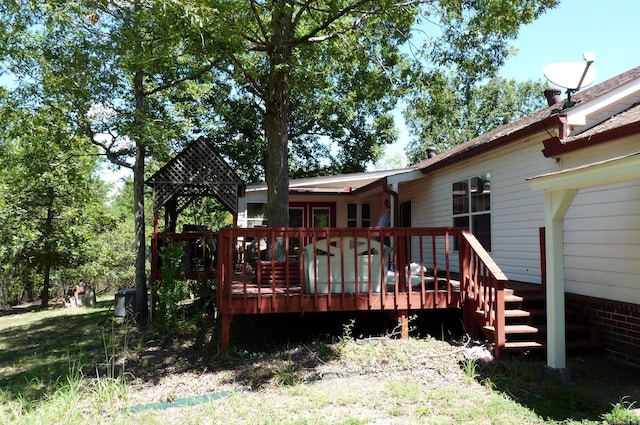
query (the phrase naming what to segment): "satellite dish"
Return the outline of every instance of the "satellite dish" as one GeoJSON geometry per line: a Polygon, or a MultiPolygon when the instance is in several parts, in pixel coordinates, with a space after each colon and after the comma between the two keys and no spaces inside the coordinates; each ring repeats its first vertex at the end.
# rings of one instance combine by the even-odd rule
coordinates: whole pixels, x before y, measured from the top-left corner
{"type": "Polygon", "coordinates": [[[566,62],[556,63],[548,65],[543,68],[543,73],[548,80],[557,86],[562,87],[567,89],[568,99],[563,108],[566,108],[575,105],[571,100],[571,95],[578,91],[581,87],[589,85],[595,81],[596,77],[596,70],[591,66],[595,59],[595,54],[588,52],[582,56],[587,63],[575,62],[566,62]]]}
{"type": "Polygon", "coordinates": [[[577,62],[562,62],[548,65],[543,68],[544,76],[552,83],[560,87],[577,90],[581,87],[587,86],[594,82],[596,78],[596,70],[592,67],[585,69],[585,64],[577,62]]]}

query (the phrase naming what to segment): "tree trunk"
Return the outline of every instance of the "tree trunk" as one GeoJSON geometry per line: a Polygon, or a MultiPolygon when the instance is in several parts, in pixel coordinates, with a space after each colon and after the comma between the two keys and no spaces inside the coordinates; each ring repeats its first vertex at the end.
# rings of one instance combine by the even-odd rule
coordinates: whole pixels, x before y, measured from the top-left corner
{"type": "MultiPolygon", "coordinates": [[[[289,223],[288,162],[288,137],[289,103],[290,96],[288,80],[289,76],[288,66],[291,58],[291,49],[290,42],[292,35],[291,9],[287,6],[285,1],[275,2],[272,21],[273,37],[269,53],[270,65],[270,72],[265,101],[265,118],[264,125],[268,146],[265,171],[268,190],[267,211],[267,223],[269,227],[287,227],[289,223]]],[[[276,259],[280,261],[284,259],[284,244],[276,240],[276,259]]]]}
{"type": "Polygon", "coordinates": [[[41,305],[44,309],[49,306],[49,299],[50,281],[51,267],[49,261],[45,259],[45,263],[43,266],[43,285],[41,293],[41,305]]]}
{"type": "Polygon", "coordinates": [[[47,217],[44,224],[44,230],[43,234],[44,238],[43,249],[42,263],[43,281],[43,285],[41,293],[41,306],[46,308],[49,304],[50,274],[51,268],[51,257],[53,248],[51,243],[53,230],[53,221],[54,215],[53,206],[55,195],[53,187],[49,187],[47,193],[47,217]]]}
{"type": "Polygon", "coordinates": [[[135,96],[136,108],[134,126],[141,131],[137,131],[138,139],[136,142],[136,156],[133,171],[134,199],[135,235],[136,261],[135,267],[136,273],[136,301],[135,309],[137,318],[140,323],[144,323],[148,316],[148,301],[145,264],[146,264],[146,250],[144,198],[144,181],[145,159],[146,148],[141,138],[142,131],[141,130],[143,124],[140,118],[144,112],[144,102],[143,71],[137,71],[134,76],[135,96]]]}

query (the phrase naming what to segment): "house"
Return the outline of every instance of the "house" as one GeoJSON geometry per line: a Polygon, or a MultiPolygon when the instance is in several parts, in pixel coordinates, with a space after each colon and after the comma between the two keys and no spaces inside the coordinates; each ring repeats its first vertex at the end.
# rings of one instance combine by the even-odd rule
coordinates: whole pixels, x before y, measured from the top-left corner
{"type": "MultiPolygon", "coordinates": [[[[571,329],[565,325],[566,310],[576,311],[601,330],[603,347],[610,355],[633,364],[640,354],[640,128],[640,67],[572,95],[571,107],[562,99],[550,97],[550,106],[439,154],[431,152],[427,160],[406,169],[290,181],[290,228],[270,229],[264,213],[266,185],[248,185],[237,201],[237,227],[221,230],[218,237],[218,306],[222,322],[222,345],[229,344],[229,326],[233,315],[317,311],[378,310],[396,316],[406,336],[406,319],[409,311],[436,308],[461,308],[469,332],[493,341],[497,350],[540,347],[539,341],[506,338],[509,326],[504,322],[527,311],[504,309],[516,290],[508,286],[513,281],[546,291],[546,347],[548,368],[564,373],[566,344],[571,329]],[[382,229],[374,227],[386,199],[391,201],[391,228],[382,229]]],[[[519,325],[511,327],[525,334],[539,331],[535,326],[519,325]]]]}
{"type": "MultiPolygon", "coordinates": [[[[292,181],[291,206],[322,198],[320,186],[340,187],[324,207],[336,208],[335,220],[328,223],[340,227],[367,225],[378,214],[382,200],[389,192],[394,203],[392,211],[396,225],[412,227],[468,226],[507,277],[511,280],[540,285],[546,281],[547,307],[547,351],[549,368],[565,369],[565,307],[579,312],[602,331],[604,349],[612,356],[628,362],[637,362],[640,351],[640,71],[638,67],[573,95],[574,106],[565,107],[565,100],[556,92],[548,107],[449,150],[435,155],[409,169],[368,175],[378,179],[361,186],[348,183],[351,176],[336,176],[309,181],[292,181]],[[358,223],[360,209],[366,210],[364,223],[358,223]],[[384,187],[386,191],[366,192],[375,187],[384,187]],[[541,229],[547,230],[541,241],[541,229]]],[[[249,186],[240,208],[245,206],[246,226],[257,216],[251,206],[255,199],[264,203],[263,188],[249,186]]]]}
{"type": "Polygon", "coordinates": [[[425,176],[415,181],[400,183],[397,189],[401,200],[412,199],[412,222],[417,225],[469,224],[471,230],[483,240],[491,256],[510,279],[541,284],[546,277],[547,325],[547,366],[556,369],[565,369],[565,306],[581,312],[602,330],[604,349],[613,356],[628,362],[637,362],[640,351],[640,109],[640,66],[574,95],[574,106],[566,107],[562,99],[541,110],[416,165],[425,176]],[[474,181],[489,180],[491,200],[474,209],[474,181]],[[465,184],[469,187],[470,208],[460,208],[456,203],[458,187],[465,184]],[[544,239],[545,261],[540,262],[539,227],[547,231],[544,239]],[[540,269],[546,264],[546,273],[540,269]]]}
{"type": "MultiPolygon", "coordinates": [[[[397,170],[376,171],[290,180],[289,186],[290,202],[290,227],[372,227],[376,225],[379,217],[384,211],[384,200],[396,195],[384,186],[388,177],[412,172],[411,168],[397,170]]],[[[238,199],[238,226],[248,228],[268,225],[267,219],[264,214],[267,197],[267,184],[247,185],[244,197],[238,199]]],[[[396,221],[395,225],[404,225],[400,221],[396,221]]]]}

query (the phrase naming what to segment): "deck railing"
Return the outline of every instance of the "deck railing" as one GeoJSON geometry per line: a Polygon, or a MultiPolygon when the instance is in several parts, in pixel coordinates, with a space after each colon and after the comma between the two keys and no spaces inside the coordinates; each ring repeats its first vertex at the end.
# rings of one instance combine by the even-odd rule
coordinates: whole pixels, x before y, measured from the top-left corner
{"type": "Polygon", "coordinates": [[[162,278],[163,264],[163,258],[179,255],[180,264],[173,269],[189,278],[206,277],[212,278],[216,276],[217,264],[217,248],[218,232],[199,231],[197,232],[169,233],[153,233],[151,240],[151,280],[158,281],[162,278]],[[170,250],[175,251],[170,254],[170,250]]]}
{"type": "Polygon", "coordinates": [[[481,334],[473,334],[473,330],[485,331],[484,335],[489,336],[493,332],[494,354],[497,358],[505,345],[506,340],[505,329],[505,283],[509,280],[471,232],[465,230],[461,232],[459,251],[460,255],[461,278],[463,313],[463,319],[472,336],[479,338],[481,334]]]}
{"type": "Polygon", "coordinates": [[[459,285],[456,279],[458,267],[457,253],[453,251],[453,241],[461,230],[452,228],[391,228],[387,229],[337,228],[309,229],[295,228],[233,228],[220,230],[218,247],[219,260],[218,277],[218,307],[222,313],[243,314],[282,311],[379,310],[403,310],[454,307],[459,307],[459,285]]]}
{"type": "Polygon", "coordinates": [[[182,262],[184,275],[217,278],[217,308],[223,322],[223,333],[233,315],[271,313],[376,310],[406,315],[408,311],[442,308],[463,308],[465,323],[471,333],[484,327],[494,327],[497,352],[504,344],[504,283],[508,280],[474,236],[463,228],[325,228],[317,229],[295,228],[224,228],[220,232],[158,233],[152,237],[152,278],[160,279],[159,249],[164,246],[181,244],[185,253],[182,262]]]}

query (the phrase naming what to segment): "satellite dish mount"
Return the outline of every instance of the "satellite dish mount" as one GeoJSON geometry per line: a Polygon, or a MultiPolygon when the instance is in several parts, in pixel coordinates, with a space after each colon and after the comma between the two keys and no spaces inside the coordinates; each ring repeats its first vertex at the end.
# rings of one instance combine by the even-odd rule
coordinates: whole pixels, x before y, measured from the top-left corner
{"type": "Polygon", "coordinates": [[[566,89],[567,99],[563,106],[564,109],[574,106],[575,102],[571,98],[582,86],[587,86],[595,81],[596,75],[595,69],[591,66],[595,59],[595,54],[588,52],[583,55],[586,64],[579,62],[566,62],[547,65],[543,70],[545,77],[552,83],[558,86],[566,89]]]}

